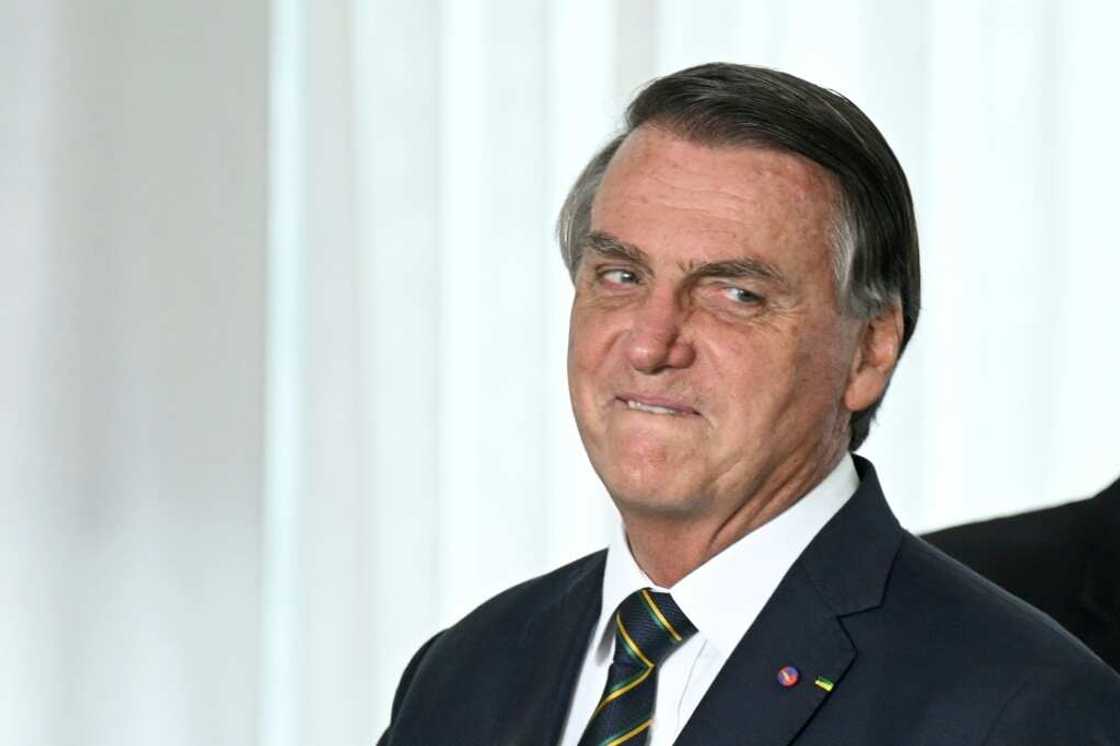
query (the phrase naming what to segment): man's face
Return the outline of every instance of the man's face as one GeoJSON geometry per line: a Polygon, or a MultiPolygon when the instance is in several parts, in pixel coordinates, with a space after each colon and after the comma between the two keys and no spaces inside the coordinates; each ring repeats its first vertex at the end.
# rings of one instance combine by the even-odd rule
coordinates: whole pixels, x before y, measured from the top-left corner
{"type": "Polygon", "coordinates": [[[746,147],[706,147],[647,125],[631,134],[613,157],[592,207],[591,238],[578,269],[570,323],[568,366],[570,392],[579,430],[592,463],[620,508],[669,515],[726,515],[759,493],[781,489],[833,463],[845,447],[848,416],[843,401],[862,326],[840,312],[835,290],[832,235],[836,194],[830,175],[814,164],[789,153],[746,147]]]}

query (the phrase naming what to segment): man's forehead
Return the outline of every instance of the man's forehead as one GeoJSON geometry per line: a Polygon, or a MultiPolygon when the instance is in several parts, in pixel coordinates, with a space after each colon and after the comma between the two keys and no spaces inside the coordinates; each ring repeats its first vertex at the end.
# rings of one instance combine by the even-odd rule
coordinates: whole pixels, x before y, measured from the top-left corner
{"type": "Polygon", "coordinates": [[[683,185],[701,185],[723,176],[727,181],[738,180],[747,185],[766,185],[784,192],[786,197],[804,200],[816,200],[826,195],[831,201],[838,187],[835,177],[824,167],[797,153],[761,143],[718,143],[702,142],[657,125],[643,125],[628,135],[613,156],[604,175],[604,185],[626,178],[651,187],[668,186],[664,181],[668,176],[683,185]]]}
{"type": "Polygon", "coordinates": [[[674,261],[714,262],[746,257],[774,263],[816,264],[829,257],[837,202],[831,174],[805,158],[784,151],[750,145],[704,145],[662,129],[642,127],[630,135],[613,158],[592,205],[590,229],[674,261]]]}

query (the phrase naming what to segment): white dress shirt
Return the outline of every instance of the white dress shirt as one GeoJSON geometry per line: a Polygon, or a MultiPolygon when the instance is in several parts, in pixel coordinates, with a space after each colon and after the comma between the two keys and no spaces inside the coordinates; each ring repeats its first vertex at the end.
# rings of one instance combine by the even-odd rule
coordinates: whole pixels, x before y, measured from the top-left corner
{"type": "Polygon", "coordinates": [[[561,746],[576,746],[602,695],[613,654],[614,636],[610,621],[619,604],[631,593],[645,587],[669,593],[698,631],[658,666],[655,717],[650,730],[649,746],[668,746],[674,742],[719,672],[798,556],[855,491],[860,482],[850,455],[845,455],[831,473],[792,507],[722,551],[667,590],[654,584],[634,561],[621,523],[608,549],[602,592],[602,609],[586,653],[560,742],[561,746]]]}

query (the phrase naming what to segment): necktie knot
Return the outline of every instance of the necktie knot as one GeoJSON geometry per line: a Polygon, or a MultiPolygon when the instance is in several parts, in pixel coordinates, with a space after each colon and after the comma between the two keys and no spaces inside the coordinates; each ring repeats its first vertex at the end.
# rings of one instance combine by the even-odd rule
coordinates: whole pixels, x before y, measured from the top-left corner
{"type": "Polygon", "coordinates": [[[631,594],[620,605],[614,619],[615,631],[614,663],[648,667],[652,668],[665,659],[669,654],[697,631],[668,593],[658,593],[645,588],[631,594]]]}
{"type": "Polygon", "coordinates": [[[647,742],[653,719],[658,665],[697,631],[668,593],[657,593],[645,588],[630,595],[621,603],[614,616],[615,650],[603,695],[582,736],[578,746],[641,746],[647,742]]]}

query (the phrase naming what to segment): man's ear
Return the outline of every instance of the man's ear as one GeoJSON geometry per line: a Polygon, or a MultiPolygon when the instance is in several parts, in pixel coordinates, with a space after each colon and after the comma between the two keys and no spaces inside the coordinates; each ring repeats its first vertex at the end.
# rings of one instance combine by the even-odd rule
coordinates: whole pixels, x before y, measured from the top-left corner
{"type": "Polygon", "coordinates": [[[864,322],[850,371],[844,397],[844,405],[851,412],[858,412],[870,406],[881,397],[886,388],[900,353],[903,329],[902,313],[900,304],[894,303],[877,315],[864,322]]]}

